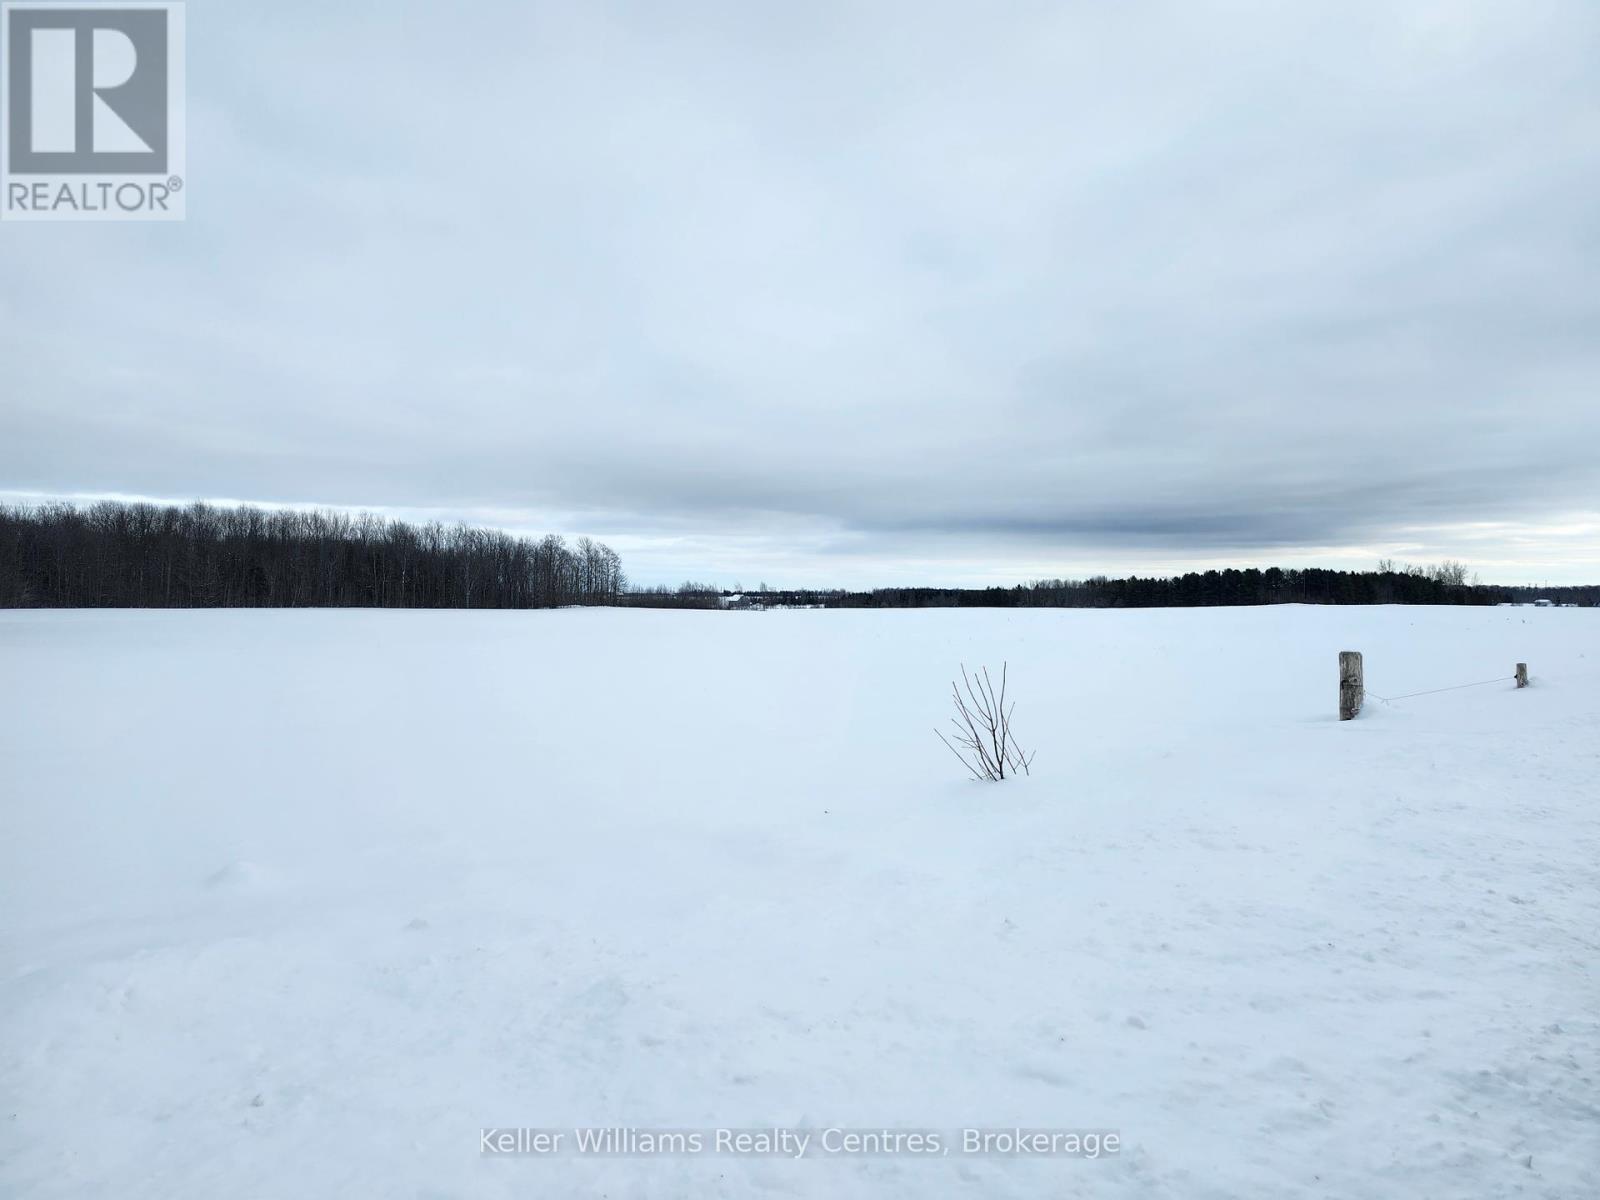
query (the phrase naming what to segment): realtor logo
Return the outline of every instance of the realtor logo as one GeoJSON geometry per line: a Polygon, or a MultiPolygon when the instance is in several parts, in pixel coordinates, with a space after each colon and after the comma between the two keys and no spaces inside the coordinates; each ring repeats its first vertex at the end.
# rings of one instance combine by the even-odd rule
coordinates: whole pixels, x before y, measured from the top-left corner
{"type": "Polygon", "coordinates": [[[184,6],[180,3],[46,3],[39,0],[5,0],[0,13],[0,218],[22,220],[182,219],[184,215],[184,6]]]}

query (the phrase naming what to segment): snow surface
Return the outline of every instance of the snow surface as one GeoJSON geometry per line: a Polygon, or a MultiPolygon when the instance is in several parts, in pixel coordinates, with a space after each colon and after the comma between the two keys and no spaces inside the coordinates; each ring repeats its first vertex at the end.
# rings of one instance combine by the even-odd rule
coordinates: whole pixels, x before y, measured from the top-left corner
{"type": "Polygon", "coordinates": [[[1600,897],[1600,611],[1530,609],[1277,608],[1185,611],[642,612],[102,612],[0,613],[0,1195],[15,1197],[653,1196],[1584,1197],[1600,1196],[1600,897]],[[482,1127],[1005,1127],[1118,1129],[1124,1151],[1095,1161],[1017,1157],[495,1157],[479,1153],[482,1127]],[[1033,777],[996,786],[969,782],[934,736],[957,665],[1007,660],[1033,777]],[[1363,650],[1370,690],[1388,696],[1490,679],[1501,682],[1382,705],[1345,725],[1335,719],[1338,650],[1363,650]],[[1535,686],[1518,693],[1509,677],[1526,660],[1535,686]]]}

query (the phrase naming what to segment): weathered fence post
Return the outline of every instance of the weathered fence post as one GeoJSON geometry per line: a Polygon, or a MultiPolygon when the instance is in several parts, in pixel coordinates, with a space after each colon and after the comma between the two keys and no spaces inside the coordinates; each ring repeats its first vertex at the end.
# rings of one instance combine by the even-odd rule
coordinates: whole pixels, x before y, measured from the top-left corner
{"type": "Polygon", "coordinates": [[[1339,655],[1340,688],[1339,693],[1339,717],[1341,721],[1353,720],[1361,710],[1364,694],[1364,681],[1362,653],[1353,651],[1342,651],[1339,655]]]}
{"type": "Polygon", "coordinates": [[[1519,689],[1528,687],[1527,664],[1520,662],[1516,664],[1516,684],[1519,689]]]}

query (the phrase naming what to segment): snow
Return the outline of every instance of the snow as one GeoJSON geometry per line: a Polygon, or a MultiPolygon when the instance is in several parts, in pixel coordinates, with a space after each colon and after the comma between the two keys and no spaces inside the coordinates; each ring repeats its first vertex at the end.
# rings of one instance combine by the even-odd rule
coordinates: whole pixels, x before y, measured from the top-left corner
{"type": "Polygon", "coordinates": [[[0,1195],[24,1197],[453,1196],[1586,1197],[1600,1195],[1600,1028],[1594,972],[1600,932],[1600,612],[1579,609],[1287,608],[1171,611],[10,612],[0,624],[0,1195]],[[964,1127],[1117,1130],[1123,1148],[1094,1160],[1013,1155],[601,1156],[481,1154],[480,1130],[492,1127],[952,1130],[964,1127]],[[970,783],[934,736],[958,667],[1009,662],[1019,740],[1038,756],[1030,779],[970,783]],[[1501,677],[1336,720],[1338,650],[1363,650],[1369,689],[1387,697],[1501,677]],[[1515,662],[1528,661],[1534,687],[1513,688],[1515,662]]]}

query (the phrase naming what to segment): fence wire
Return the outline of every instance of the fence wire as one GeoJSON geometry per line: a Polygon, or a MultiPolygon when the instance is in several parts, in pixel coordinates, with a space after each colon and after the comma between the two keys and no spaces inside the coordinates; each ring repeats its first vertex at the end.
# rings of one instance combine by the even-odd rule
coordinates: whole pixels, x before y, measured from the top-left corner
{"type": "Polygon", "coordinates": [[[1433,689],[1406,694],[1394,697],[1384,697],[1362,687],[1365,696],[1388,703],[1407,699],[1476,687],[1515,680],[1516,676],[1498,677],[1493,679],[1438,689],[1433,689]]]}

